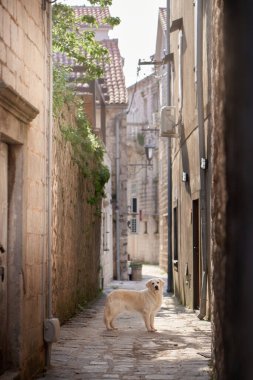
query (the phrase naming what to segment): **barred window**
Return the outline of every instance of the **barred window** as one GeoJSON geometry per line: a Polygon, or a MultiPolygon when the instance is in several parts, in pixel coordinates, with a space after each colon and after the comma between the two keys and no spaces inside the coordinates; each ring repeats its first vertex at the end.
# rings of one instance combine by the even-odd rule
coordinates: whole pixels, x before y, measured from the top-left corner
{"type": "Polygon", "coordinates": [[[137,223],[136,218],[132,218],[131,221],[131,231],[132,233],[136,233],[137,231],[137,223]]]}

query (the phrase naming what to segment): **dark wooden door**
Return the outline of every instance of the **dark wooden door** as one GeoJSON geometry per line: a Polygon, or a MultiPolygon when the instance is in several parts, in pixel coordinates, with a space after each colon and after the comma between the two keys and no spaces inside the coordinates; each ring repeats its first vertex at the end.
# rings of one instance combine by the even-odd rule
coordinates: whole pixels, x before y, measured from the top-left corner
{"type": "Polygon", "coordinates": [[[194,309],[199,309],[200,305],[200,288],[201,284],[200,273],[200,234],[199,211],[199,200],[194,200],[193,203],[192,213],[193,239],[193,305],[194,309]]]}
{"type": "Polygon", "coordinates": [[[0,312],[0,375],[5,371],[6,367],[7,338],[6,334],[7,326],[7,233],[8,199],[8,146],[0,141],[0,245],[0,312]]]}

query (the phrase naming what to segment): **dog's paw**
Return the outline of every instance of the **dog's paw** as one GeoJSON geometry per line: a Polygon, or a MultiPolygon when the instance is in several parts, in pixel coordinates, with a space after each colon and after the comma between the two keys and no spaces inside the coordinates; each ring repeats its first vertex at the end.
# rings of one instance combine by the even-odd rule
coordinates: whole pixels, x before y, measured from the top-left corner
{"type": "Polygon", "coordinates": [[[149,330],[148,328],[148,332],[156,332],[158,330],[154,328],[150,328],[149,330]]]}

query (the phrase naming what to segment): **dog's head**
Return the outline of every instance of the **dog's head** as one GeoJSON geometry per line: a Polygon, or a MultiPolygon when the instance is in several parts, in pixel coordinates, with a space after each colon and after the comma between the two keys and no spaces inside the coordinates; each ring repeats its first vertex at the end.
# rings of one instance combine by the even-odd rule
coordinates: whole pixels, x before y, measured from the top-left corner
{"type": "Polygon", "coordinates": [[[154,278],[156,279],[152,279],[147,282],[146,285],[147,288],[155,292],[157,291],[161,291],[163,288],[165,282],[161,279],[160,279],[154,278]]]}

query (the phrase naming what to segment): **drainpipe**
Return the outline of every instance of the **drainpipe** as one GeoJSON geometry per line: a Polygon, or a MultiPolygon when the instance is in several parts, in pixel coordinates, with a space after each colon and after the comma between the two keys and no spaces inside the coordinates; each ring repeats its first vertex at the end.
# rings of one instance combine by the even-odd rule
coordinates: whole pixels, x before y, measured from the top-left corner
{"type": "Polygon", "coordinates": [[[52,273],[51,245],[52,237],[51,233],[52,217],[52,207],[51,209],[52,201],[52,178],[51,174],[52,170],[52,139],[53,117],[52,111],[53,101],[53,75],[52,52],[52,8],[53,7],[49,6],[49,65],[49,99],[49,122],[48,145],[48,318],[52,318],[52,285],[51,281],[52,273]]]}
{"type": "Polygon", "coordinates": [[[123,114],[118,114],[116,117],[115,121],[115,125],[116,151],[115,161],[116,167],[116,179],[115,177],[116,185],[116,204],[115,208],[116,220],[116,268],[117,280],[120,280],[120,229],[119,216],[120,194],[120,164],[119,143],[119,130],[121,115],[123,114]]]}
{"type": "Polygon", "coordinates": [[[52,157],[52,139],[53,117],[53,113],[52,109],[53,105],[53,75],[52,52],[52,8],[49,4],[47,33],[49,40],[48,52],[49,70],[49,92],[48,115],[47,147],[47,160],[48,160],[46,173],[47,179],[46,183],[47,189],[47,227],[46,231],[47,239],[47,293],[46,318],[44,321],[44,340],[46,343],[46,366],[49,367],[51,359],[51,353],[52,343],[58,341],[60,330],[60,324],[58,318],[53,318],[52,311],[52,265],[51,250],[52,236],[51,232],[52,228],[52,157]]]}
{"type": "MultiPolygon", "coordinates": [[[[51,180],[52,158],[52,133],[53,119],[52,115],[53,89],[53,78],[52,55],[52,32],[51,34],[52,26],[52,8],[50,4],[49,9],[48,34],[49,36],[49,50],[48,54],[49,66],[49,102],[48,123],[49,127],[48,134],[48,150],[47,154],[48,156],[47,179],[47,211],[47,235],[48,239],[47,248],[47,277],[48,285],[47,312],[47,318],[50,320],[52,317],[52,278],[51,280],[52,272],[51,267],[52,263],[51,256],[51,216],[52,218],[51,209],[51,201],[52,197],[51,192],[51,180]]],[[[48,368],[50,365],[52,344],[49,342],[47,343],[47,347],[46,364],[48,368]]]]}
{"type": "MultiPolygon", "coordinates": [[[[168,220],[168,248],[167,246],[168,254],[168,266],[167,291],[168,293],[173,291],[173,282],[172,259],[172,239],[171,241],[172,235],[172,171],[171,164],[172,166],[171,157],[171,137],[168,138],[167,159],[168,165],[167,170],[168,168],[167,179],[168,183],[167,184],[167,192],[168,202],[167,206],[168,220]]],[[[170,0],[167,0],[167,12],[166,10],[167,18],[167,28],[166,32],[167,42],[167,54],[170,55],[170,0]]],[[[170,61],[167,64],[167,105],[170,106],[171,104],[170,77],[170,61]]]]}
{"type": "MultiPolygon", "coordinates": [[[[195,50],[195,79],[197,94],[197,110],[199,134],[199,159],[201,163],[201,158],[206,158],[205,147],[204,117],[203,90],[203,70],[202,63],[203,47],[202,49],[203,41],[203,0],[196,0],[195,3],[195,50]]],[[[206,212],[207,214],[206,205],[206,171],[200,168],[200,209],[201,231],[201,248],[202,270],[202,284],[200,304],[200,312],[198,316],[199,319],[203,319],[206,314],[207,286],[207,231],[206,212]]]]}

